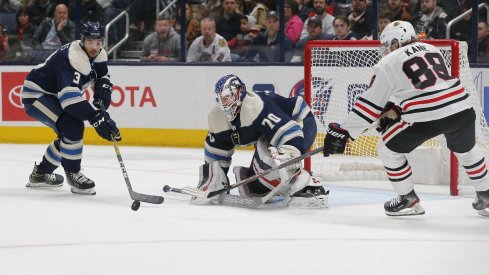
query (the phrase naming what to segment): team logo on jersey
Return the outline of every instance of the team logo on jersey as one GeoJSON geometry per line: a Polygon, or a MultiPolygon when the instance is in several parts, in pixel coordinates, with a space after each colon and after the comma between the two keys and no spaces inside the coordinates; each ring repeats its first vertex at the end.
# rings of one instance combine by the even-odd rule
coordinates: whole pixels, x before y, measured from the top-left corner
{"type": "Polygon", "coordinates": [[[33,121],[33,119],[26,114],[22,103],[21,94],[22,89],[24,81],[28,74],[28,72],[3,72],[1,77],[2,81],[2,121],[33,121]]]}
{"type": "Polygon", "coordinates": [[[227,41],[224,39],[220,39],[219,42],[219,46],[222,47],[227,47],[227,41]]]}

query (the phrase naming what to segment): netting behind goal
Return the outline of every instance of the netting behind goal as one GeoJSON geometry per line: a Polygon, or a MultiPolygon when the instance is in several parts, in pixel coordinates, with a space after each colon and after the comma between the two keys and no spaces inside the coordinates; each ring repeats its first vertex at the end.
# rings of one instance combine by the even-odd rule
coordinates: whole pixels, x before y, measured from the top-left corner
{"type": "MultiPolygon", "coordinates": [[[[357,97],[367,89],[372,75],[372,68],[380,58],[378,41],[311,41],[305,48],[305,97],[310,105],[318,126],[318,134],[313,148],[323,146],[323,140],[327,126],[331,121],[342,122],[352,108],[357,97]]],[[[315,175],[329,181],[348,180],[368,180],[387,179],[383,166],[377,155],[377,142],[380,136],[375,129],[369,129],[353,142],[349,142],[344,154],[331,156],[326,158],[317,155],[306,161],[306,168],[312,170],[315,175]]],[[[446,182],[450,182],[451,195],[457,195],[459,191],[471,188],[463,169],[459,169],[455,158],[446,148],[445,139],[441,136],[426,142],[407,157],[413,169],[413,177],[418,175],[418,182],[423,182],[427,174],[438,172],[446,177],[446,182]],[[416,175],[416,165],[420,171],[416,175]],[[428,163],[417,163],[424,160],[428,163]]],[[[481,109],[480,96],[474,87],[467,56],[467,43],[450,40],[431,40],[426,42],[435,45],[441,50],[452,75],[460,77],[463,84],[471,96],[477,115],[477,142],[482,149],[486,151],[488,147],[489,133],[486,121],[481,109]]],[[[433,180],[437,183],[444,180],[438,177],[433,180]]]]}

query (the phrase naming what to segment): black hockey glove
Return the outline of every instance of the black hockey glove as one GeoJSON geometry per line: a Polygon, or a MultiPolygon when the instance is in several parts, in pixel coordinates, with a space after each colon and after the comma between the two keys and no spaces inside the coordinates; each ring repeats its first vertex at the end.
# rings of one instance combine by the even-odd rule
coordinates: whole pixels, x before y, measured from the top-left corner
{"type": "Polygon", "coordinates": [[[338,123],[329,123],[327,133],[324,139],[324,144],[323,155],[326,157],[332,154],[343,153],[345,150],[346,144],[350,136],[347,130],[341,128],[338,123]]]}
{"type": "Polygon", "coordinates": [[[89,120],[90,124],[94,127],[99,136],[109,141],[112,141],[112,138],[117,141],[121,141],[121,137],[120,132],[116,125],[116,123],[112,120],[107,112],[99,111],[95,117],[93,119],[89,120]]]}
{"type": "Polygon", "coordinates": [[[387,102],[385,107],[380,116],[376,129],[378,132],[383,133],[395,123],[400,120],[401,112],[401,111],[398,106],[391,102],[387,102]]]}
{"type": "Polygon", "coordinates": [[[392,125],[396,122],[396,119],[395,119],[388,117],[382,117],[381,119],[380,117],[378,124],[376,128],[377,132],[382,133],[383,133],[392,125]]]}
{"type": "Polygon", "coordinates": [[[94,87],[94,97],[93,102],[94,106],[98,108],[98,109],[102,109],[101,106],[102,104],[104,106],[106,111],[109,107],[111,102],[111,96],[113,84],[108,79],[104,78],[103,78],[96,81],[94,87]]]}

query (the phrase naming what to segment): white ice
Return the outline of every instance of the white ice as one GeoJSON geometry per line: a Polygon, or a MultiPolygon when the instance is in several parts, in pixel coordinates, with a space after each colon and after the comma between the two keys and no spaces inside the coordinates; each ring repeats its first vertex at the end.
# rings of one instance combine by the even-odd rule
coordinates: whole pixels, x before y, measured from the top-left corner
{"type": "MultiPolygon", "coordinates": [[[[383,203],[395,196],[388,182],[325,183],[330,190],[330,208],[325,210],[296,210],[271,207],[253,210],[220,206],[193,206],[188,204],[187,197],[176,194],[163,194],[162,187],[166,184],[178,187],[197,185],[198,167],[203,161],[202,149],[157,148],[120,146],[121,151],[133,188],[139,192],[166,196],[162,205],[141,204],[139,211],[132,212],[130,199],[112,146],[86,146],[84,150],[83,172],[96,182],[97,195],[93,196],[73,195],[66,186],[48,189],[24,188],[35,161],[40,161],[46,145],[0,145],[0,274],[231,274],[468,274],[489,274],[489,219],[478,215],[471,207],[473,196],[449,197],[447,186],[415,186],[427,214],[421,216],[392,218],[384,214],[383,203]]],[[[233,164],[247,166],[251,157],[251,151],[237,151],[233,164]]]]}

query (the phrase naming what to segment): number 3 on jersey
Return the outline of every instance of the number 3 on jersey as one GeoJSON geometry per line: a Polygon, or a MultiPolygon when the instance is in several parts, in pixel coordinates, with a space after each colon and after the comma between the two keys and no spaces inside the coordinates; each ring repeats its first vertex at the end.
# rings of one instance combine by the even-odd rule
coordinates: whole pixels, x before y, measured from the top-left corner
{"type": "Polygon", "coordinates": [[[269,113],[267,117],[263,119],[262,123],[260,123],[264,126],[269,126],[271,130],[272,129],[274,128],[275,124],[281,121],[281,118],[278,117],[272,113],[269,113]]]}
{"type": "Polygon", "coordinates": [[[402,67],[403,71],[417,89],[424,89],[428,87],[433,86],[436,82],[438,78],[445,80],[453,79],[448,72],[448,71],[443,58],[439,53],[426,53],[424,57],[416,56],[408,60],[404,63],[402,67]]]}

